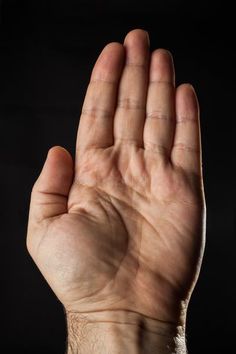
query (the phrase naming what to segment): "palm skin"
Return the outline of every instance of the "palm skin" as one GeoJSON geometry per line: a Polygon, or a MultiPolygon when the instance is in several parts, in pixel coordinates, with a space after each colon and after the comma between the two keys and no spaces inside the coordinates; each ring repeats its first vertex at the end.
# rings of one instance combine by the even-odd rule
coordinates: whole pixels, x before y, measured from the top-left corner
{"type": "Polygon", "coordinates": [[[68,152],[58,147],[51,150],[42,172],[33,188],[28,227],[27,246],[31,255],[47,281],[67,311],[84,312],[107,310],[129,310],[166,322],[179,322],[185,311],[199,272],[204,246],[204,220],[205,206],[201,170],[198,108],[195,94],[189,85],[182,85],[176,91],[174,85],[174,74],[170,55],[162,50],[156,51],[150,62],[144,31],[134,30],[127,35],[124,47],[115,43],[105,48],[94,68],[82,112],[77,141],[75,166],[68,152]],[[145,114],[139,105],[145,103],[145,114]],[[124,53],[126,49],[126,63],[124,66],[124,53]]]}

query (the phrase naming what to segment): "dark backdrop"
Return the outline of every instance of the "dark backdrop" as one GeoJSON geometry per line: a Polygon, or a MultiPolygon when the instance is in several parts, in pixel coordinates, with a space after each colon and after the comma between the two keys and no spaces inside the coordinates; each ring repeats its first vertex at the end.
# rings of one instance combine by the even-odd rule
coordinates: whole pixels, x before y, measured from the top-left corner
{"type": "Polygon", "coordinates": [[[190,304],[187,327],[187,337],[189,353],[230,353],[230,344],[234,342],[235,320],[232,314],[234,304],[232,274],[234,251],[233,240],[232,133],[231,120],[234,111],[229,107],[233,99],[235,83],[233,79],[234,53],[233,43],[229,39],[230,32],[223,20],[229,21],[222,1],[197,1],[121,0],[117,1],[57,0],[6,0],[1,2],[0,62],[0,155],[1,201],[0,205],[1,281],[1,352],[8,353],[60,354],[65,352],[66,330],[63,309],[27,253],[25,243],[29,201],[31,188],[40,171],[49,148],[54,145],[63,145],[74,155],[74,147],[81,106],[92,68],[100,51],[110,41],[122,41],[129,30],[136,28],[143,28],[149,31],[151,39],[151,50],[160,47],[168,48],[173,53],[177,74],[177,84],[190,81],[195,87],[200,99],[203,152],[203,163],[208,214],[206,250],[201,274],[190,304]]]}

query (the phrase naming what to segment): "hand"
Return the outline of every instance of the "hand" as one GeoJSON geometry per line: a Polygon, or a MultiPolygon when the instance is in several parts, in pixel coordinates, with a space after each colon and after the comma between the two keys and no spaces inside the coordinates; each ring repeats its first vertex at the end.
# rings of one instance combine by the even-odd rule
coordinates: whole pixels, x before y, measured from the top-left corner
{"type": "Polygon", "coordinates": [[[59,146],[50,150],[43,169],[32,190],[27,239],[28,250],[47,281],[68,312],[84,313],[114,310],[130,311],[168,323],[184,324],[187,306],[199,272],[204,248],[204,236],[205,208],[201,164],[201,154],[198,104],[194,89],[188,84],[181,85],[175,90],[175,75],[171,55],[165,50],[156,50],[150,55],[146,32],[138,29],[127,34],[123,45],[116,43],[109,43],[101,53],[93,69],[82,110],[77,138],[75,164],[68,152],[59,146]]]}

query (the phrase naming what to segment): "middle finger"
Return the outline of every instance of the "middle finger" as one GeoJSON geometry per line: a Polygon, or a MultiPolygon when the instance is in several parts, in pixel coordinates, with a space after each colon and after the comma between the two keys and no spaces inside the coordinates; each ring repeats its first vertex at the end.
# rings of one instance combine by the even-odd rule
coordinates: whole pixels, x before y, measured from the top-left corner
{"type": "Polygon", "coordinates": [[[146,112],[146,103],[148,83],[149,61],[149,41],[148,34],[143,30],[137,29],[128,33],[123,44],[126,50],[126,61],[120,82],[116,111],[114,119],[114,142],[123,144],[130,143],[135,144],[139,146],[143,146],[143,130],[146,112]]]}

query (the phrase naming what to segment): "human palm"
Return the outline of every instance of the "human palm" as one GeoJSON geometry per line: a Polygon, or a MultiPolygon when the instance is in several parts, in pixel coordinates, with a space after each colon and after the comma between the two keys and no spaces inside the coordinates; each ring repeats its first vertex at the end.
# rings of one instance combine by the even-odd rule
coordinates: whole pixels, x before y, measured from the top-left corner
{"type": "Polygon", "coordinates": [[[134,311],[164,321],[178,321],[183,307],[187,305],[199,272],[204,245],[204,214],[205,210],[201,166],[198,103],[191,85],[182,85],[175,89],[173,64],[170,54],[163,50],[155,50],[150,57],[146,33],[141,30],[134,30],[127,35],[124,44],[112,43],[105,47],[94,66],[83,107],[78,131],[75,164],[68,152],[59,147],[51,149],[41,174],[33,187],[28,227],[27,246],[32,257],[53,290],[68,311],[83,312],[120,309],[134,311]]]}

